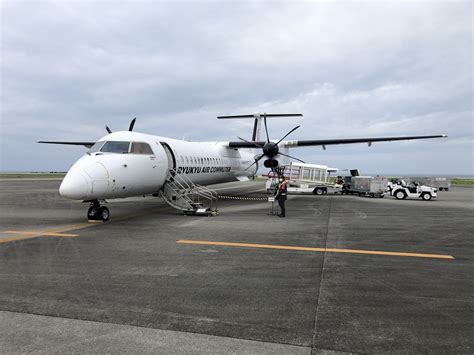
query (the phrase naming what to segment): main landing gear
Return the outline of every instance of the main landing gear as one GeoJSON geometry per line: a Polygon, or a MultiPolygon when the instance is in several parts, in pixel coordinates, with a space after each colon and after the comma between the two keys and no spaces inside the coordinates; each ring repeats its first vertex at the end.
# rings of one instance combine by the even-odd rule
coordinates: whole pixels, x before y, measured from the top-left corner
{"type": "Polygon", "coordinates": [[[99,201],[92,201],[87,213],[88,220],[93,221],[101,221],[105,222],[109,220],[110,218],[110,212],[108,208],[100,205],[99,201]]]}

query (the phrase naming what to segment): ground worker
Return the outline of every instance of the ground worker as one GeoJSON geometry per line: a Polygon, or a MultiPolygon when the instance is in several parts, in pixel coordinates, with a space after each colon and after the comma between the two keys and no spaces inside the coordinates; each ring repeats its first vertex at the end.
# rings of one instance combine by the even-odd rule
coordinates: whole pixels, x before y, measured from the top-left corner
{"type": "Polygon", "coordinates": [[[278,201],[280,207],[281,213],[277,216],[282,217],[286,217],[286,211],[285,204],[287,197],[287,181],[286,181],[284,176],[280,176],[279,182],[275,197],[278,201]]]}

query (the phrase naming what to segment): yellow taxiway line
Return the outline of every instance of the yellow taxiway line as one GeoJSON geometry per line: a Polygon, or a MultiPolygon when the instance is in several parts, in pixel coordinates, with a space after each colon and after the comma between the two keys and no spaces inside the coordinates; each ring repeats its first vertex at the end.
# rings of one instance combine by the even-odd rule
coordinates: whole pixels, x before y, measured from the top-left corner
{"type": "MultiPolygon", "coordinates": [[[[104,223],[101,221],[97,221],[97,223],[83,223],[70,225],[66,225],[42,231],[0,231],[0,234],[10,234],[17,235],[14,237],[8,237],[4,238],[0,237],[0,244],[5,243],[40,237],[45,237],[49,236],[69,238],[74,238],[79,236],[79,234],[69,234],[64,232],[66,232],[78,230],[97,226],[104,223]]],[[[121,221],[126,220],[137,217],[148,215],[167,208],[168,207],[160,207],[152,210],[138,213],[131,214],[120,217],[114,218],[114,221],[121,221]]]]}
{"type": "Polygon", "coordinates": [[[444,259],[453,260],[456,258],[450,255],[415,253],[367,250],[347,249],[323,248],[293,246],[274,245],[258,244],[241,243],[225,242],[216,242],[192,240],[178,240],[177,244],[187,244],[202,245],[217,246],[238,247],[249,248],[272,249],[302,251],[319,252],[342,253],[356,254],[379,255],[390,256],[423,258],[444,259]]]}
{"type": "Polygon", "coordinates": [[[40,235],[51,236],[62,237],[71,238],[79,236],[78,234],[74,234],[58,233],[47,231],[44,232],[40,231],[33,231],[29,232],[21,231],[2,231],[0,233],[5,234],[18,234],[27,236],[30,235],[40,235]]]}
{"type": "Polygon", "coordinates": [[[1,231],[0,234],[10,234],[17,235],[14,237],[0,238],[0,244],[23,240],[28,239],[51,236],[56,237],[70,238],[74,238],[79,236],[79,234],[75,234],[63,233],[66,232],[86,228],[91,226],[87,223],[81,223],[83,224],[67,225],[64,226],[41,231],[10,231],[12,230],[5,231],[1,231]]]}

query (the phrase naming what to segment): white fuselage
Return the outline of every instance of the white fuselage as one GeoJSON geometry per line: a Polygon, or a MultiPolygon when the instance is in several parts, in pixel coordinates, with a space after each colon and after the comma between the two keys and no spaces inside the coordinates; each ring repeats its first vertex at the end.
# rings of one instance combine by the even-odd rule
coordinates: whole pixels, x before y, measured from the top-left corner
{"type": "Polygon", "coordinates": [[[244,170],[254,162],[254,153],[239,150],[228,147],[226,142],[190,142],[133,132],[125,131],[112,133],[100,139],[89,152],[78,160],[67,173],[60,187],[60,194],[65,197],[77,200],[97,200],[119,198],[158,193],[168,179],[170,169],[174,169],[177,174],[186,174],[194,183],[204,185],[233,181],[238,177],[251,176],[256,173],[257,166],[244,170]]]}

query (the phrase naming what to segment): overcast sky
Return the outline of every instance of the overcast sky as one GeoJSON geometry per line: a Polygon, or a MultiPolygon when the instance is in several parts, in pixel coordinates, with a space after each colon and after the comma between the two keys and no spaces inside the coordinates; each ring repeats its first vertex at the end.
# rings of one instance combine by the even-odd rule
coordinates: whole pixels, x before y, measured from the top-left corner
{"type": "Polygon", "coordinates": [[[473,174],[473,9],[471,1],[336,2],[332,1],[241,2],[87,1],[30,2],[1,0],[1,171],[66,171],[86,150],[82,147],[36,145],[37,140],[68,140],[93,141],[105,135],[105,123],[115,130],[126,129],[131,119],[137,117],[136,131],[187,140],[236,140],[237,135],[250,138],[253,120],[217,121],[216,115],[234,114],[295,112],[305,114],[302,119],[276,119],[269,122],[271,138],[278,139],[297,124],[303,126],[288,139],[316,139],[431,134],[449,134],[447,139],[387,143],[335,146],[324,151],[319,147],[297,148],[291,153],[311,163],[325,164],[343,169],[356,168],[372,173],[449,174],[473,174]]]}

